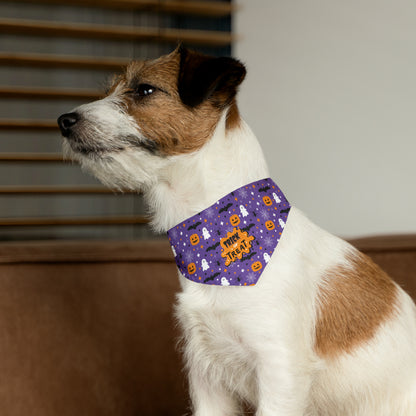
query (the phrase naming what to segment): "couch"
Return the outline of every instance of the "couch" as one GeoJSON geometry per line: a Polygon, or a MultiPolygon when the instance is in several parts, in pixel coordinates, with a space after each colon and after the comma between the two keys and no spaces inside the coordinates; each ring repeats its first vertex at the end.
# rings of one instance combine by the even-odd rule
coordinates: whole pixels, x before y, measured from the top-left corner
{"type": "MultiPolygon", "coordinates": [[[[172,315],[175,294],[179,289],[173,257],[166,239],[152,241],[106,242],[84,241],[0,242],[0,414],[10,416],[129,416],[137,415],[176,416],[188,414],[187,389],[179,352],[176,346],[179,334],[172,315]]],[[[352,240],[353,244],[368,254],[416,299],[416,235],[384,236],[352,240]]]]}

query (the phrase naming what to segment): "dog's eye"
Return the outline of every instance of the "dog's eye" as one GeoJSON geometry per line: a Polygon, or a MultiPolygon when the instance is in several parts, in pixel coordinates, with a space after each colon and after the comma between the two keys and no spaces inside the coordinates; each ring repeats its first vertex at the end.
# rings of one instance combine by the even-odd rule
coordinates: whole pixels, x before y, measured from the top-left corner
{"type": "Polygon", "coordinates": [[[134,94],[137,96],[141,97],[145,97],[150,95],[156,91],[156,88],[148,84],[140,84],[136,89],[135,87],[134,94]]]}

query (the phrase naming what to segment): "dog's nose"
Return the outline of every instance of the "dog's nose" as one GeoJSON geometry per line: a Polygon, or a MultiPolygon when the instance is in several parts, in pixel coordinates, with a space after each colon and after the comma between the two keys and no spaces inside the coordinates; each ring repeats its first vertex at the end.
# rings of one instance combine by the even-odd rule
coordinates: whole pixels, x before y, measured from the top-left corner
{"type": "Polygon", "coordinates": [[[65,138],[69,136],[74,125],[79,121],[80,117],[77,113],[74,112],[61,115],[58,119],[58,124],[62,134],[65,138]]]}

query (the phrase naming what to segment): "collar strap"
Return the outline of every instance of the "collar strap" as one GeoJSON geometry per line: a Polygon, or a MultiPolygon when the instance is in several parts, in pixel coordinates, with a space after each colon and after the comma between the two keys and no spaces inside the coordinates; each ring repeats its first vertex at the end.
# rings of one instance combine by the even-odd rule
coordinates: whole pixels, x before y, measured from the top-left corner
{"type": "Polygon", "coordinates": [[[170,229],[167,233],[177,265],[181,273],[188,279],[194,282],[211,285],[233,286],[248,286],[256,284],[270,259],[281,237],[291,206],[279,188],[269,177],[246,185],[228,194],[206,209],[170,229]]]}

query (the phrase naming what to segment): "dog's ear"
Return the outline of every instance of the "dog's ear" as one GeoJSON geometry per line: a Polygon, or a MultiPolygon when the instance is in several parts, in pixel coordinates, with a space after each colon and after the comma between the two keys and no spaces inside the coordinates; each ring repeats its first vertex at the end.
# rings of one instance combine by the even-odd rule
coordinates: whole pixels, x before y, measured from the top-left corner
{"type": "Polygon", "coordinates": [[[194,107],[200,104],[207,99],[212,98],[215,104],[224,107],[229,104],[236,94],[237,88],[244,78],[246,73],[244,65],[237,60],[232,58],[224,57],[217,58],[198,53],[180,46],[177,50],[180,55],[180,66],[178,78],[178,89],[181,100],[187,106],[194,107]]]}

